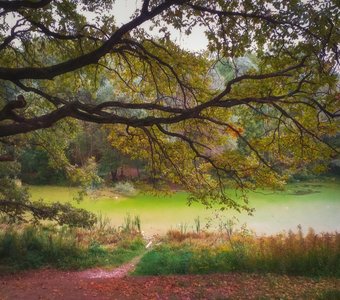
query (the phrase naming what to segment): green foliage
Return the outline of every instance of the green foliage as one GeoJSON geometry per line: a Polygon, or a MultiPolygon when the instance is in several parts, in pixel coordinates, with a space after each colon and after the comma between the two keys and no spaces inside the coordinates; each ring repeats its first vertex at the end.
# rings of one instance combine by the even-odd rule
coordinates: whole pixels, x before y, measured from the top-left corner
{"type": "MultiPolygon", "coordinates": [[[[113,181],[117,161],[112,157],[117,153],[120,158],[145,162],[145,168],[154,185],[170,182],[185,187],[190,193],[189,202],[198,201],[208,206],[218,204],[228,208],[251,211],[248,205],[245,190],[261,187],[281,188],[292,174],[300,173],[308,164],[320,172],[337,151],[323,142],[336,135],[338,128],[339,89],[338,84],[338,42],[339,12],[336,0],[284,1],[277,0],[183,1],[136,1],[137,8],[127,26],[120,26],[115,18],[112,0],[98,1],[81,1],[65,0],[42,2],[33,5],[22,1],[2,2],[1,7],[13,6],[0,14],[0,81],[0,137],[17,137],[11,144],[20,147],[27,140],[50,153],[49,166],[66,171],[68,177],[80,185],[93,188],[100,184],[98,173],[104,176],[111,172],[113,181]],[[205,32],[208,45],[201,53],[187,51],[173,41],[171,27],[189,35],[199,26],[205,32]],[[227,188],[238,188],[245,198],[242,204],[225,192],[227,188]],[[145,22],[149,22],[152,31],[160,33],[156,37],[144,28],[145,22]],[[81,123],[84,121],[108,125],[104,128],[81,123]],[[218,82],[214,79],[218,72],[224,78],[218,82]],[[96,24],[89,24],[88,11],[96,24]],[[108,143],[117,150],[111,153],[108,143]],[[23,138],[18,134],[32,132],[23,138]],[[78,126],[83,128],[76,135],[78,126]]],[[[39,182],[51,179],[50,172],[37,172],[39,182]]],[[[25,160],[38,158],[27,154],[25,160]]]]}
{"type": "Polygon", "coordinates": [[[50,166],[49,162],[49,158],[47,152],[42,150],[34,149],[25,149],[20,157],[20,162],[21,168],[20,177],[23,182],[30,184],[36,184],[36,185],[53,183],[56,184],[61,184],[66,182],[66,175],[64,170],[57,169],[50,166]]]}
{"type": "Polygon", "coordinates": [[[340,233],[317,235],[311,230],[304,238],[300,232],[279,235],[269,237],[235,236],[222,242],[217,243],[218,238],[214,236],[215,242],[211,245],[212,237],[205,240],[208,236],[190,235],[183,241],[180,236],[171,235],[172,238],[176,237],[180,242],[172,239],[150,251],[143,257],[135,272],[140,275],[175,274],[191,274],[222,273],[235,271],[269,273],[275,273],[293,275],[316,276],[331,276],[340,277],[340,233]]]}
{"type": "Polygon", "coordinates": [[[96,216],[92,213],[80,208],[75,208],[69,203],[64,203],[56,202],[49,204],[41,200],[35,201],[30,200],[27,188],[20,186],[15,180],[5,177],[0,179],[0,216],[4,215],[8,216],[10,222],[27,222],[38,223],[43,220],[53,221],[60,225],[68,224],[68,225],[77,227],[90,227],[94,225],[96,221],[96,216]]]}
{"type": "Polygon", "coordinates": [[[0,157],[2,153],[11,153],[10,161],[0,161],[0,216],[7,216],[9,222],[27,222],[38,223],[42,221],[52,221],[60,225],[67,224],[71,226],[90,227],[96,222],[96,218],[94,214],[83,209],[76,208],[69,203],[62,203],[64,199],[55,199],[59,202],[51,203],[47,203],[40,199],[32,201],[26,187],[22,186],[20,178],[27,182],[32,182],[40,184],[45,184],[50,182],[61,183],[65,181],[67,176],[69,180],[76,177],[82,185],[84,189],[89,185],[93,186],[99,183],[100,179],[96,174],[96,164],[93,160],[89,160],[87,164],[83,167],[78,168],[70,164],[65,154],[65,151],[75,130],[72,121],[67,120],[58,124],[55,128],[40,132],[36,132],[31,135],[27,136],[27,142],[20,139],[13,140],[9,139],[4,142],[0,140],[0,157]]]}
{"type": "Polygon", "coordinates": [[[11,227],[6,229],[0,233],[0,266],[6,266],[12,269],[22,269],[39,268],[43,266],[51,266],[64,269],[75,269],[109,265],[116,266],[130,260],[137,255],[142,253],[144,246],[143,240],[139,237],[135,237],[127,236],[122,240],[116,243],[114,248],[108,248],[99,243],[94,240],[88,244],[82,243],[79,239],[78,232],[67,227],[56,228],[54,227],[36,227],[28,226],[19,230],[11,227]]]}
{"type": "Polygon", "coordinates": [[[96,188],[102,183],[102,179],[98,176],[97,171],[97,164],[94,157],[89,157],[86,161],[83,166],[79,167],[71,166],[68,167],[68,172],[69,178],[71,181],[84,189],[91,189],[96,188]]]}

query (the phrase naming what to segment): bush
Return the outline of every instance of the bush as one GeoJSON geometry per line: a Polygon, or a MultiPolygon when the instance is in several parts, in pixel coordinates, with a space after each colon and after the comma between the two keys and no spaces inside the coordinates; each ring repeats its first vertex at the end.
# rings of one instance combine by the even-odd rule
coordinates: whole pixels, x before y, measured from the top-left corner
{"type": "Polygon", "coordinates": [[[64,171],[50,167],[48,153],[45,151],[37,149],[24,149],[19,159],[21,166],[21,172],[20,177],[25,183],[38,185],[43,184],[67,184],[67,177],[64,171]]]}
{"type": "Polygon", "coordinates": [[[130,196],[135,195],[137,191],[134,186],[131,182],[125,181],[127,182],[119,182],[115,184],[113,188],[115,192],[123,195],[130,196]]]}

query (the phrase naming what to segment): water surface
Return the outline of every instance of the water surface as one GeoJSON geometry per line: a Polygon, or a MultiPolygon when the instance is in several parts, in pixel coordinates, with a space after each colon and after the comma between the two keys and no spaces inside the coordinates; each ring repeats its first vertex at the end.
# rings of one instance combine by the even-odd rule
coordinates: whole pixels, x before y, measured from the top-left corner
{"type": "Polygon", "coordinates": [[[77,206],[87,209],[96,213],[100,213],[108,217],[113,225],[118,226],[124,223],[124,219],[127,214],[137,215],[141,218],[143,231],[148,235],[165,233],[169,229],[195,230],[195,219],[199,216],[201,229],[212,219],[210,229],[216,229],[230,218],[238,218],[239,225],[246,223],[248,228],[259,234],[274,234],[282,231],[295,230],[299,224],[306,231],[312,226],[316,232],[331,231],[340,231],[340,183],[338,179],[333,181],[289,184],[284,191],[277,192],[261,190],[249,193],[250,205],[255,208],[254,216],[249,216],[245,213],[238,213],[234,211],[219,213],[211,209],[206,209],[203,205],[195,204],[189,207],[186,203],[187,193],[179,192],[170,196],[155,196],[140,194],[133,197],[127,197],[108,195],[103,195],[97,198],[86,197],[81,203],[77,204],[72,198],[77,194],[77,188],[72,188],[52,186],[31,186],[30,190],[33,199],[42,198],[47,201],[71,202],[77,206]]]}

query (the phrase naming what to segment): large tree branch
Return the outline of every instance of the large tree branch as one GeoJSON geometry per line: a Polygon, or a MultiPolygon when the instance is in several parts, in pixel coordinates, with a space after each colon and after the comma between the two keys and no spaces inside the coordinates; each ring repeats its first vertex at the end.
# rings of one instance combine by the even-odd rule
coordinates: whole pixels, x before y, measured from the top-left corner
{"type": "Polygon", "coordinates": [[[1,44],[0,45],[0,52],[10,45],[12,41],[14,41],[21,33],[25,33],[29,31],[29,29],[22,30],[16,31],[17,28],[23,25],[22,21],[24,20],[22,19],[20,19],[16,21],[15,25],[11,28],[10,35],[4,38],[1,44]]]}
{"type": "Polygon", "coordinates": [[[213,107],[217,107],[230,108],[235,106],[244,105],[251,103],[271,103],[282,100],[283,98],[291,96],[301,88],[300,82],[296,90],[287,94],[276,96],[270,96],[258,98],[252,97],[237,99],[224,98],[231,92],[232,86],[245,80],[263,80],[278,77],[287,76],[291,76],[290,72],[303,66],[305,58],[298,64],[279,71],[270,73],[253,75],[243,75],[228,82],[227,86],[220,94],[205,102],[190,108],[182,108],[165,106],[154,103],[126,103],[118,101],[108,101],[97,105],[89,104],[85,104],[79,101],[74,101],[70,102],[56,97],[53,97],[35,88],[27,87],[18,81],[14,82],[20,87],[26,91],[31,91],[43,97],[56,105],[64,104],[65,105],[49,113],[42,116],[30,119],[20,119],[7,108],[2,109],[2,115],[19,123],[7,124],[0,126],[0,137],[8,136],[33,131],[38,129],[47,128],[51,126],[58,121],[66,117],[73,117],[85,121],[103,124],[124,124],[135,127],[150,126],[157,124],[171,124],[198,117],[203,110],[213,107]],[[133,118],[118,115],[106,110],[117,108],[133,109],[138,110],[142,109],[160,111],[171,114],[163,116],[149,116],[142,118],[133,118]]]}
{"type": "Polygon", "coordinates": [[[42,91],[37,88],[24,85],[23,83],[17,80],[12,82],[17,85],[19,87],[26,92],[32,92],[44,98],[57,107],[58,106],[62,104],[67,104],[67,101],[66,101],[60,97],[52,96],[42,91]]]}
{"type": "Polygon", "coordinates": [[[148,12],[143,12],[138,16],[129,22],[123,25],[113,33],[109,39],[98,48],[88,53],[61,63],[55,65],[44,67],[7,68],[0,68],[0,79],[8,80],[35,79],[49,79],[51,80],[55,77],[81,68],[92,64],[96,64],[100,59],[112,50],[115,45],[117,45],[123,36],[146,21],[156,16],[173,5],[181,3],[185,0],[171,0],[164,2],[148,12]]]}
{"type": "MultiPolygon", "coordinates": [[[[0,121],[8,119],[17,120],[18,120],[18,116],[15,114],[14,110],[17,109],[24,108],[26,105],[27,104],[24,97],[21,95],[19,95],[16,100],[8,102],[0,111],[0,121]]],[[[21,120],[20,118],[19,122],[21,120]]]]}
{"type": "MultiPolygon", "coordinates": [[[[189,109],[183,109],[181,113],[174,116],[167,116],[161,117],[149,116],[142,118],[137,118],[121,116],[115,114],[102,111],[95,112],[95,108],[77,101],[72,102],[52,112],[39,117],[28,119],[16,120],[21,122],[19,123],[15,123],[3,125],[0,125],[0,137],[10,136],[15,135],[20,133],[24,133],[44,128],[48,128],[60,120],[67,117],[72,117],[80,120],[102,124],[123,124],[135,127],[150,126],[160,124],[174,124],[185,120],[197,118],[201,111],[210,107],[217,107],[230,108],[234,106],[238,106],[253,102],[268,103],[278,99],[268,97],[264,99],[258,98],[248,98],[245,100],[236,99],[220,103],[221,104],[202,105],[189,109]]],[[[168,108],[169,111],[172,108],[168,108]]]]}
{"type": "Polygon", "coordinates": [[[17,10],[23,8],[35,9],[42,8],[46,6],[50,3],[52,2],[52,0],[48,0],[32,1],[26,0],[28,1],[23,0],[21,1],[0,1],[0,8],[7,10],[12,10],[10,11],[17,10]]]}
{"type": "Polygon", "coordinates": [[[2,125],[0,127],[0,137],[10,136],[22,133],[25,133],[36,130],[50,127],[58,121],[68,116],[72,116],[74,108],[74,102],[64,106],[50,113],[46,114],[42,116],[29,119],[22,119],[20,123],[14,123],[2,125]]]}

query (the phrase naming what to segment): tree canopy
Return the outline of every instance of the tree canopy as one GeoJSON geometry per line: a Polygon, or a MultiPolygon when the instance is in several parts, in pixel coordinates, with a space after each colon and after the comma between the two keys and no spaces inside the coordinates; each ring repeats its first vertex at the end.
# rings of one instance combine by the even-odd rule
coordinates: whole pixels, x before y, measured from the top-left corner
{"type": "MultiPolygon", "coordinates": [[[[111,145],[134,158],[142,158],[149,162],[148,167],[156,180],[168,180],[185,186],[192,194],[192,200],[199,200],[206,204],[216,201],[228,207],[241,208],[241,204],[225,193],[225,187],[252,188],[259,186],[279,186],[292,173],[307,163],[322,162],[336,153],[337,149],[327,143],[326,137],[337,134],[340,98],[338,86],[340,26],[338,16],[340,11],[337,1],[226,0],[143,0],[128,22],[122,25],[116,23],[112,0],[90,1],[58,0],[20,1],[0,1],[0,137],[3,145],[14,142],[24,134],[71,124],[73,119],[106,125],[111,145]],[[183,49],[172,40],[172,32],[175,28],[188,36],[198,26],[203,29],[208,40],[207,51],[191,52],[183,49]],[[249,56],[252,62],[243,67],[241,59],[249,56]]],[[[4,150],[3,161],[8,156],[4,150]]]]}

